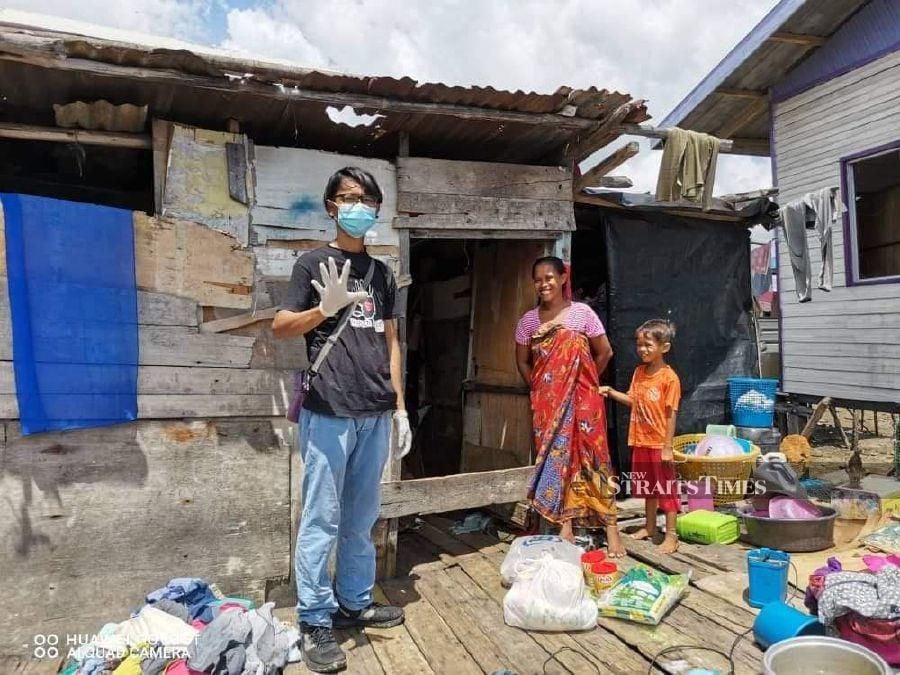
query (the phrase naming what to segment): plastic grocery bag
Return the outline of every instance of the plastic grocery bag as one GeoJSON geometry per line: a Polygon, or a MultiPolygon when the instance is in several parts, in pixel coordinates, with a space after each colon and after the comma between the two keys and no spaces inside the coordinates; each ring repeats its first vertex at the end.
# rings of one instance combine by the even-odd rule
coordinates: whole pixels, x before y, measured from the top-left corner
{"type": "Polygon", "coordinates": [[[517,538],[513,542],[501,566],[500,572],[502,584],[508,588],[515,582],[517,566],[521,563],[530,560],[539,559],[545,552],[554,558],[580,566],[581,556],[584,552],[581,548],[570,543],[555,535],[535,535],[517,538]]]}
{"type": "Polygon", "coordinates": [[[586,591],[580,565],[554,558],[548,553],[543,553],[540,558],[527,560],[519,563],[515,582],[503,601],[504,619],[507,625],[527,630],[546,631],[572,631],[589,630],[597,626],[597,606],[586,591]]]}
{"type": "Polygon", "coordinates": [[[657,625],[669,610],[680,600],[690,582],[690,573],[682,575],[668,575],[644,564],[638,563],[624,574],[617,584],[599,598],[597,604],[600,616],[624,619],[651,625],[657,625]]]}

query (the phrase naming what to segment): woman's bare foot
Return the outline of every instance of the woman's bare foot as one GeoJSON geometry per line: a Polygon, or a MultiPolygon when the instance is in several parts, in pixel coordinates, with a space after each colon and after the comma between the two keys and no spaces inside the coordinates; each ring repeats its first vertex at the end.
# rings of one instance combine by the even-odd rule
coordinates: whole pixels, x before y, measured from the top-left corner
{"type": "Polygon", "coordinates": [[[627,552],[623,544],[617,527],[615,526],[608,527],[606,532],[607,540],[607,554],[609,558],[624,558],[627,552]]]}
{"type": "Polygon", "coordinates": [[[664,554],[671,554],[677,551],[679,543],[677,535],[667,533],[663,541],[659,546],[660,552],[664,554]]]}
{"type": "Polygon", "coordinates": [[[633,539],[640,540],[652,540],[655,536],[655,532],[651,533],[646,527],[640,529],[635,532],[630,534],[633,539]]]}
{"type": "Polygon", "coordinates": [[[575,544],[575,538],[572,521],[569,520],[562,523],[559,535],[562,539],[570,543],[575,544]]]}

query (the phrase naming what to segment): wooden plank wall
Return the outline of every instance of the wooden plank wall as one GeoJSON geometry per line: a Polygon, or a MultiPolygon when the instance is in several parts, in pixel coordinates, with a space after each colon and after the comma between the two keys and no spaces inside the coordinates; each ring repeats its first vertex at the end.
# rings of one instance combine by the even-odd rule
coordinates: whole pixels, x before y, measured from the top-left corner
{"type": "MultiPolygon", "coordinates": [[[[897,284],[847,286],[845,266],[846,247],[841,223],[833,231],[834,263],[834,289],[829,294],[814,288],[811,302],[800,304],[783,234],[779,238],[779,268],[782,327],[783,387],[787,392],[868,402],[898,402],[900,396],[900,343],[896,338],[900,326],[900,295],[897,284]]],[[[787,203],[817,189],[841,185],[840,158],[896,141],[900,124],[900,86],[900,52],[893,53],[812,88],[775,106],[774,130],[780,202],[787,203]]],[[[821,263],[817,234],[810,230],[808,240],[815,284],[821,263]]]]}
{"type": "Polygon", "coordinates": [[[335,226],[324,210],[323,194],[327,178],[336,171],[347,166],[356,166],[372,173],[382,190],[384,197],[377,224],[367,237],[367,244],[379,246],[399,246],[399,239],[392,226],[397,201],[396,170],[391,162],[305,149],[265,147],[258,146],[253,149],[255,178],[255,202],[251,208],[252,227],[255,243],[264,244],[270,240],[313,241],[331,241],[335,235],[335,226]]]}
{"type": "Polygon", "coordinates": [[[400,157],[397,166],[397,228],[470,231],[487,230],[526,230],[538,233],[570,231],[575,229],[571,172],[565,168],[400,157]]]}

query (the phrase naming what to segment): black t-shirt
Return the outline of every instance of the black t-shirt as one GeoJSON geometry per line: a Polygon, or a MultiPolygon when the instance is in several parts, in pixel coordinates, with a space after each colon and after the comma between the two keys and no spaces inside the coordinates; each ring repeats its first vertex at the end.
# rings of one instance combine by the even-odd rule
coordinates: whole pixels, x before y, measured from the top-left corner
{"type": "MultiPolygon", "coordinates": [[[[355,308],[349,322],[321,366],[304,401],[304,408],[316,413],[340,417],[360,417],[377,415],[395,409],[397,397],[390,380],[390,360],[385,334],[385,322],[395,318],[396,282],[388,267],[377,260],[370,285],[364,288],[364,280],[373,259],[366,253],[350,253],[328,245],[300,256],[295,264],[286,298],[279,308],[300,313],[319,305],[320,296],[310,282],[314,279],[321,283],[320,263],[327,263],[329,257],[334,257],[339,273],[348,258],[351,262],[348,291],[366,290],[370,296],[355,308]]],[[[326,320],[306,336],[307,354],[311,365],[329,336],[335,331],[344,310],[326,320]]]]}

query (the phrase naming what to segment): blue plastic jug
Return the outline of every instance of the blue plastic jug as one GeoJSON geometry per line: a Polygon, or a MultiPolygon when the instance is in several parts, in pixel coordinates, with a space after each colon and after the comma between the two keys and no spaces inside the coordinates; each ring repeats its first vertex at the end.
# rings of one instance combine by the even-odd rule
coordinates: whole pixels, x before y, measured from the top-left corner
{"type": "Polygon", "coordinates": [[[755,608],[760,608],[772,602],[784,602],[787,594],[790,557],[788,553],[779,550],[764,548],[747,551],[747,561],[749,584],[748,603],[755,608]]]}

